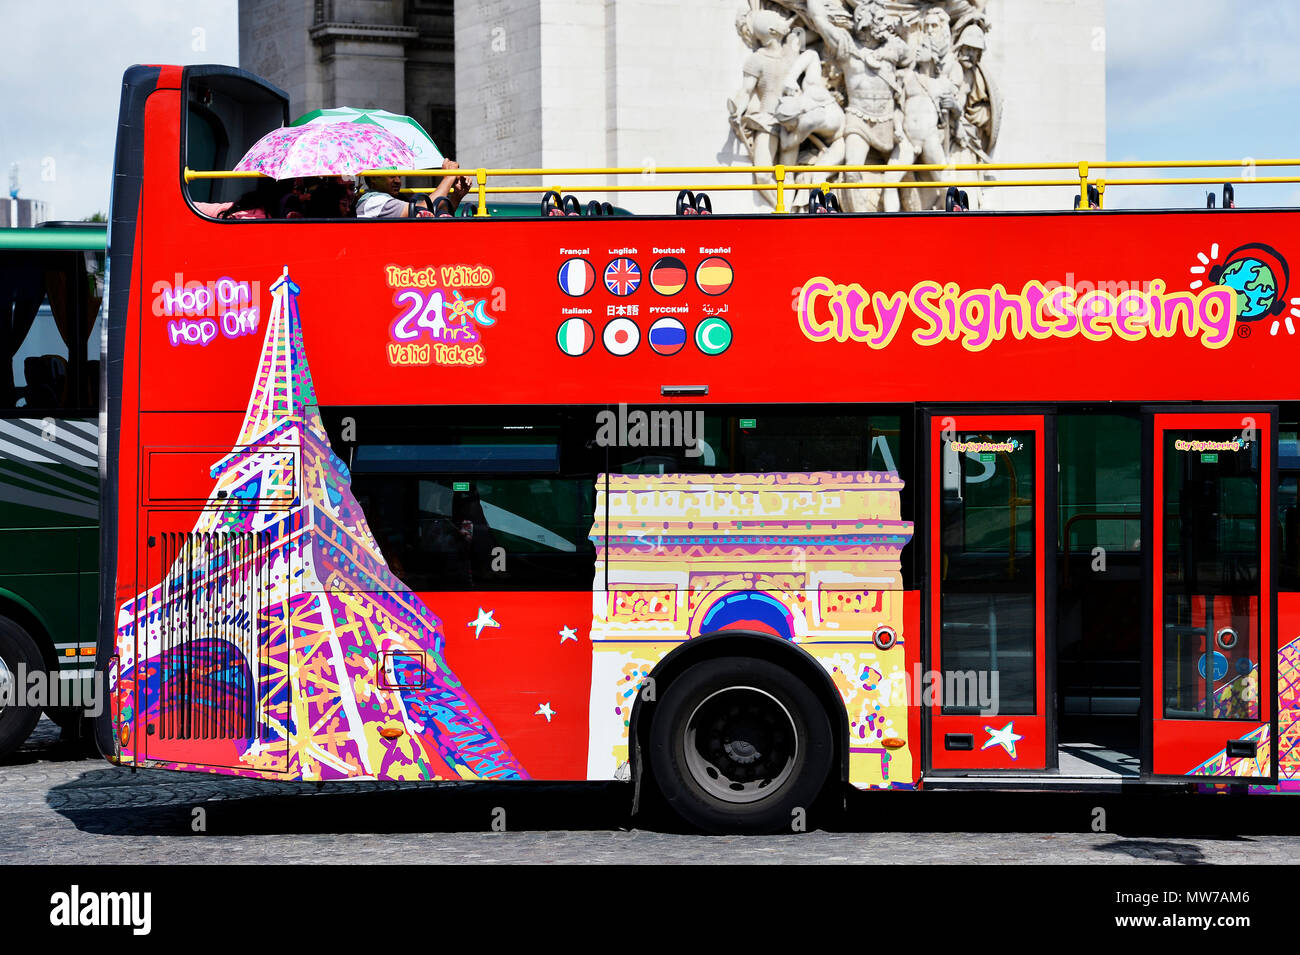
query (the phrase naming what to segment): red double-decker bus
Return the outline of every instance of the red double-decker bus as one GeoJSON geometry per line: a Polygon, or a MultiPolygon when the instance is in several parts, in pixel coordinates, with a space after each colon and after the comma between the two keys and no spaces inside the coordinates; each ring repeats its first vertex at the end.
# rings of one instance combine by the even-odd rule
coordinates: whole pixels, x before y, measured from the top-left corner
{"type": "MultiPolygon", "coordinates": [[[[596,216],[374,220],[212,220],[194,203],[234,198],[249,183],[217,175],[288,114],[285,95],[251,75],[225,67],[132,67],[124,78],[112,215],[101,660],[112,694],[100,744],[115,763],[282,779],[629,780],[705,830],[780,829],[829,789],[1184,787],[1276,792],[1300,786],[1294,743],[1300,624],[1300,392],[1290,358],[1300,350],[1288,273],[1299,213],[1283,209],[788,215],[596,216]]],[[[509,178],[478,171],[479,202],[509,178]]]]}

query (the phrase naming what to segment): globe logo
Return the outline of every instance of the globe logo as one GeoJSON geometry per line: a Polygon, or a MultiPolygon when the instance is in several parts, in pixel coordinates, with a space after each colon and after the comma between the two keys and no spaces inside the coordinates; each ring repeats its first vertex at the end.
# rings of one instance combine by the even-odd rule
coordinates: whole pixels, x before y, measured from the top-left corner
{"type": "Polygon", "coordinates": [[[1277,277],[1269,265],[1254,257],[1244,257],[1228,262],[1217,277],[1217,284],[1232,288],[1236,294],[1236,319],[1241,320],[1255,320],[1268,314],[1276,302],[1279,291],[1277,277]]]}

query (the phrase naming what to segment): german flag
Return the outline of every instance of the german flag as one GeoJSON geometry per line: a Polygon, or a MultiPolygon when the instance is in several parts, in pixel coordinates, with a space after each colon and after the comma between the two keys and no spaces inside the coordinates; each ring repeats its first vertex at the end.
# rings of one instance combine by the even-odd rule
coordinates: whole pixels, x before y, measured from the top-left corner
{"type": "Polygon", "coordinates": [[[702,293],[714,296],[720,295],[729,290],[733,281],[733,271],[726,259],[717,256],[713,256],[703,260],[697,268],[695,275],[696,283],[702,293]]]}
{"type": "Polygon", "coordinates": [[[654,263],[651,270],[650,277],[652,288],[658,293],[665,296],[675,295],[685,287],[688,281],[688,271],[684,262],[679,257],[662,257],[654,263]]]}

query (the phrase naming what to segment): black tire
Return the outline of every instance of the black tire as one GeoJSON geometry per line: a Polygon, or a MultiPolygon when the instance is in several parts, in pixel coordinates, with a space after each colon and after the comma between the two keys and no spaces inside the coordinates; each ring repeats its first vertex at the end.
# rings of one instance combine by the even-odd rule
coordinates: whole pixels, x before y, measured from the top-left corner
{"type": "MultiPolygon", "coordinates": [[[[24,628],[8,618],[0,617],[0,656],[15,684],[14,689],[18,692],[17,680],[20,669],[27,674],[38,672],[44,674],[46,667],[37,644],[24,628]]],[[[27,740],[41,716],[41,707],[9,705],[0,710],[0,758],[5,757],[27,740]]]]}
{"type": "Polygon", "coordinates": [[[830,720],[820,700],[800,678],[774,663],[747,657],[727,657],[698,663],[672,681],[655,707],[650,735],[650,766],[653,779],[669,808],[689,824],[712,833],[759,833],[798,830],[829,779],[834,750],[830,720]],[[701,738],[700,729],[713,729],[718,735],[701,738]]]}

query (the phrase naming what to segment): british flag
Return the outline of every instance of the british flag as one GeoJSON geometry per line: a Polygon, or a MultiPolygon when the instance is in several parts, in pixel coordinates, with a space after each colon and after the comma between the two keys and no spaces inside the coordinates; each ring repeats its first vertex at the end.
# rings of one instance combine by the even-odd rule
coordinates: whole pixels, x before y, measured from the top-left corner
{"type": "Polygon", "coordinates": [[[609,292],[617,296],[626,296],[632,294],[639,286],[641,279],[641,270],[633,258],[619,257],[609,263],[604,272],[604,283],[609,292]]]}

